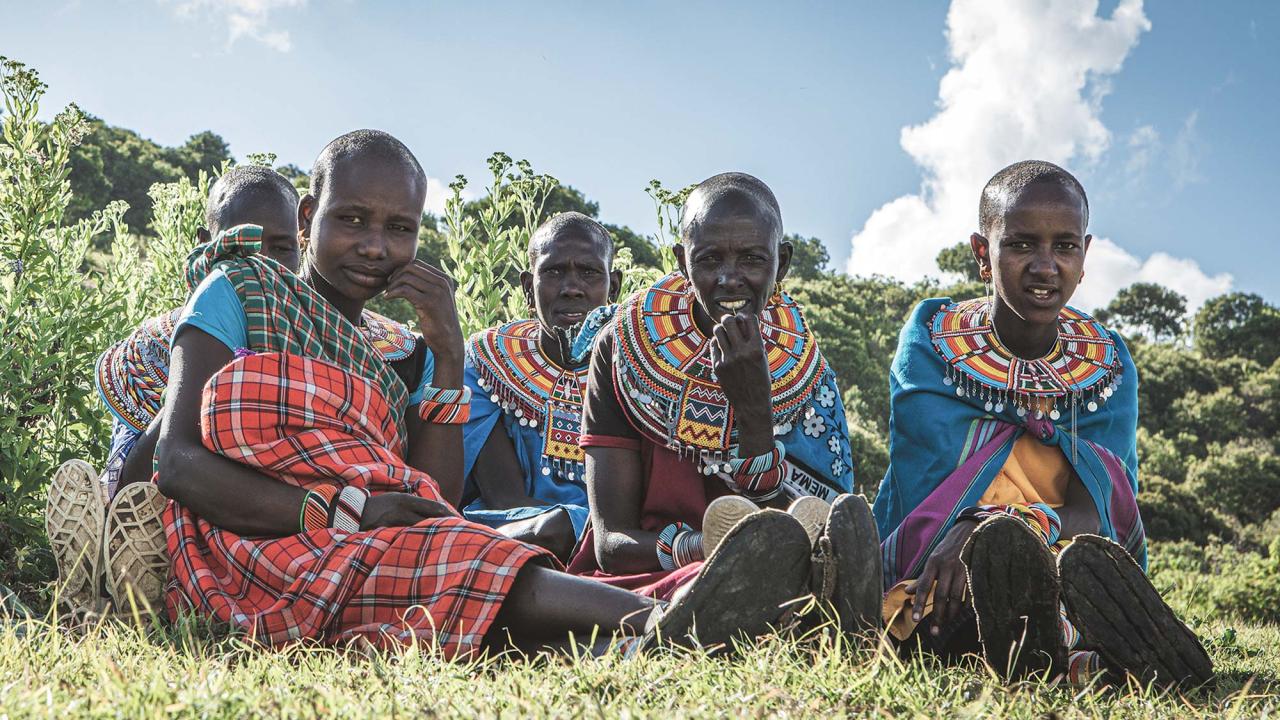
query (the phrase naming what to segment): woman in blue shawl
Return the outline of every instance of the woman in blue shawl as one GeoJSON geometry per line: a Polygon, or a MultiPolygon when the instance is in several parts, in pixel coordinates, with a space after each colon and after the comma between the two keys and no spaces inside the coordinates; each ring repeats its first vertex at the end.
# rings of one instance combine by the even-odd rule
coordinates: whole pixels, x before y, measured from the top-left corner
{"type": "MultiPolygon", "coordinates": [[[[571,357],[569,333],[582,330],[591,311],[617,298],[621,285],[621,274],[612,268],[614,245],[608,231],[591,217],[570,211],[546,220],[529,239],[529,270],[521,274],[522,289],[533,316],[477,332],[466,344],[465,381],[472,391],[470,419],[464,428],[464,516],[471,521],[497,528],[509,536],[545,547],[566,561],[585,528],[588,512],[583,449],[578,444],[589,356],[571,357]]],[[[602,319],[587,331],[598,331],[602,319]]]]}
{"type": "Polygon", "coordinates": [[[973,650],[978,640],[989,663],[1000,672],[1068,671],[1077,682],[1099,668],[1163,682],[1203,682],[1213,673],[1207,654],[1145,579],[1146,539],[1137,505],[1137,370],[1120,336],[1066,303],[1084,275],[1088,205],[1083,188],[1068,172],[1047,162],[1025,161],[1001,170],[984,188],[980,209],[980,230],[970,241],[990,296],[959,303],[943,298],[922,301],[904,327],[891,372],[890,466],[873,507],[881,538],[886,596],[885,618],[895,636],[946,654],[973,650]]]}

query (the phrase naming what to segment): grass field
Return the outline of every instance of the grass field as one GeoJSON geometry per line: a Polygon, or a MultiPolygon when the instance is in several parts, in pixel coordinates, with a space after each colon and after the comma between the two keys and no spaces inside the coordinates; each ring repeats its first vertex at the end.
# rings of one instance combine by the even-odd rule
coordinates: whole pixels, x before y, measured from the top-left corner
{"type": "Polygon", "coordinates": [[[664,652],[642,657],[500,659],[468,664],[442,662],[428,653],[366,654],[300,647],[270,652],[188,627],[162,629],[112,619],[81,633],[53,629],[45,622],[0,628],[0,718],[47,717],[394,717],[556,716],[561,717],[822,717],[884,715],[924,717],[1280,717],[1280,626],[1228,617],[1199,601],[1206,586],[1233,582],[1221,574],[1193,575],[1171,566],[1156,566],[1155,580],[1205,640],[1219,673],[1218,687],[1183,696],[1136,687],[1076,689],[1031,681],[1007,687],[977,661],[947,668],[923,657],[901,662],[889,652],[855,651],[821,637],[799,641],[767,638],[730,661],[693,652],[664,652]]]}

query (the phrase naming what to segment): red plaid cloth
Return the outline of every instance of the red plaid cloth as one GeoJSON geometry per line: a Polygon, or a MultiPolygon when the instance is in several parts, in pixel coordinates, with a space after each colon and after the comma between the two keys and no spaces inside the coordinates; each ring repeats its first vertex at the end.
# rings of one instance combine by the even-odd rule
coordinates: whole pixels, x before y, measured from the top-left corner
{"type": "MultiPolygon", "coordinates": [[[[550,555],[459,518],[430,519],[408,528],[384,528],[345,535],[331,528],[275,539],[245,538],[214,526],[171,501],[165,515],[168,546],[174,573],[166,595],[170,616],[188,608],[227,623],[270,645],[310,639],[333,643],[361,638],[382,646],[419,640],[437,643],[447,658],[466,654],[477,649],[521,567],[530,560],[550,555]]],[[[308,488],[324,483],[364,487],[374,494],[406,492],[444,503],[431,477],[408,466],[396,452],[400,445],[397,420],[376,384],[323,361],[273,351],[237,359],[213,376],[205,388],[202,433],[207,448],[282,481],[308,488]]]]}

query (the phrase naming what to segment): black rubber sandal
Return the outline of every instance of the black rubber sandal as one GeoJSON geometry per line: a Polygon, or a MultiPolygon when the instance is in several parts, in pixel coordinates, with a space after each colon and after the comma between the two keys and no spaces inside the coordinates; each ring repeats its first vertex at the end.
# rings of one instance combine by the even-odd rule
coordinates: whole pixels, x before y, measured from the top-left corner
{"type": "Polygon", "coordinates": [[[845,494],[835,498],[815,547],[812,589],[817,597],[830,603],[841,630],[850,635],[860,635],[880,630],[883,589],[881,551],[878,533],[872,513],[864,497],[860,495],[845,494]]]}
{"type": "Polygon", "coordinates": [[[1214,675],[1212,662],[1196,636],[1174,613],[1129,554],[1114,541],[1095,535],[1080,535],[1058,556],[1057,564],[1069,617],[1081,633],[1087,645],[1099,653],[1108,669],[1115,673],[1132,675],[1144,683],[1193,687],[1210,682],[1214,675]]]}
{"type": "Polygon", "coordinates": [[[693,581],[679,592],[671,604],[656,615],[656,626],[649,630],[643,644],[649,647],[659,644],[722,649],[736,638],[755,638],[768,632],[784,613],[786,604],[806,593],[809,575],[810,543],[803,527],[795,518],[781,511],[769,509],[755,513],[736,524],[723,539],[716,551],[704,564],[693,581]]]}
{"type": "Polygon", "coordinates": [[[982,522],[973,532],[962,551],[962,560],[966,566],[979,637],[987,663],[997,672],[1008,679],[1048,672],[1052,677],[1066,669],[1066,651],[1062,638],[1059,610],[1060,586],[1052,555],[1041,539],[1021,521],[1007,516],[997,516],[982,522]]]}

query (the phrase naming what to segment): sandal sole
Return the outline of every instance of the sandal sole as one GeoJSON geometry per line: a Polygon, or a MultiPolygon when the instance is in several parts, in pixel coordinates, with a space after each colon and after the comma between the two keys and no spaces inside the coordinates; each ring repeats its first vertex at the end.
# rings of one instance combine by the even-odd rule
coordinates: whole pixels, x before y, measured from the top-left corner
{"type": "Polygon", "coordinates": [[[836,563],[836,576],[831,599],[840,628],[846,633],[858,634],[879,629],[881,622],[881,607],[883,595],[883,575],[879,535],[871,510],[864,497],[860,495],[845,494],[838,497],[830,507],[823,536],[829,543],[830,553],[836,563]]]}
{"type": "Polygon", "coordinates": [[[784,605],[804,594],[809,571],[810,546],[804,530],[794,518],[780,511],[767,509],[755,513],[737,524],[725,537],[716,553],[706,561],[684,594],[665,611],[657,626],[658,639],[663,642],[689,647],[723,646],[740,637],[753,638],[766,634],[784,612],[784,605]]]}
{"type": "Polygon", "coordinates": [[[1212,662],[1194,633],[1177,617],[1136,563],[1122,547],[1108,539],[1092,535],[1079,536],[1058,557],[1058,570],[1062,581],[1064,600],[1072,619],[1088,644],[1096,649],[1110,667],[1137,677],[1141,682],[1188,687],[1208,683],[1214,675],[1212,662]]]}
{"type": "Polygon", "coordinates": [[[798,520],[808,536],[811,544],[816,543],[822,532],[832,510],[832,505],[815,496],[802,496],[792,501],[786,512],[798,520]]]}
{"type": "Polygon", "coordinates": [[[68,460],[53,474],[48,491],[45,512],[46,531],[54,555],[60,581],[60,601],[74,612],[101,612],[105,603],[99,589],[102,567],[102,542],[105,519],[105,511],[96,471],[84,460],[68,460]]]}
{"type": "Polygon", "coordinates": [[[963,548],[961,556],[966,568],[981,643],[988,665],[1008,679],[1047,671],[1055,675],[1066,669],[1066,650],[1063,642],[1059,608],[1060,586],[1052,554],[1035,533],[1020,521],[1009,517],[995,517],[981,523],[963,548]]]}
{"type": "Polygon", "coordinates": [[[705,509],[702,525],[702,539],[704,556],[710,558],[727,535],[741,520],[761,510],[753,502],[739,495],[726,495],[714,499],[705,509]]]}

